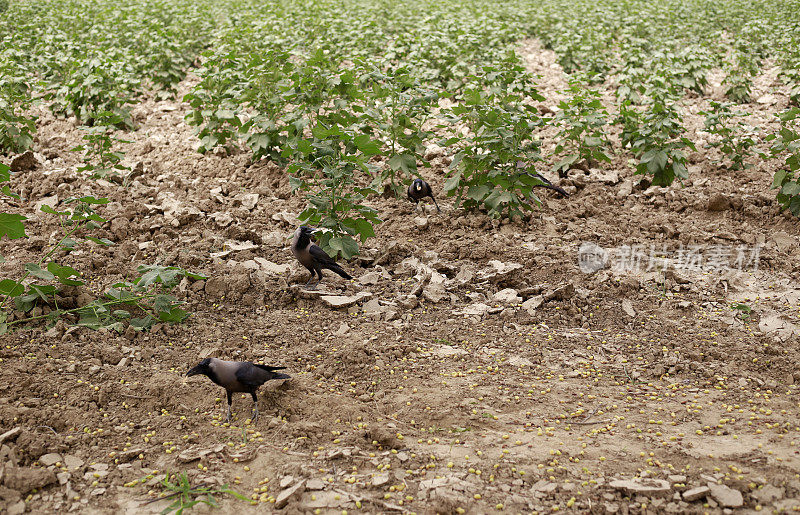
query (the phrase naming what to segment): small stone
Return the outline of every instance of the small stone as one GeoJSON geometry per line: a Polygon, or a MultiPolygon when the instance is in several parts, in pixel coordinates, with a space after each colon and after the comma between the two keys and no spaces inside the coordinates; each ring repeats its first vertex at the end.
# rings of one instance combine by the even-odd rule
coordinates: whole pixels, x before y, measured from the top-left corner
{"type": "Polygon", "coordinates": [[[537,295],[530,298],[522,303],[522,308],[526,310],[529,314],[534,314],[535,310],[539,307],[544,303],[544,299],[543,295],[537,295]]]}
{"type": "Polygon", "coordinates": [[[306,484],[306,488],[309,490],[322,490],[325,488],[325,484],[322,480],[318,479],[309,479],[306,484]]]}
{"type": "Polygon", "coordinates": [[[245,193],[247,194],[242,194],[239,198],[241,201],[243,207],[248,210],[253,210],[257,204],[259,199],[259,194],[255,193],[245,193]]]}
{"type": "Polygon", "coordinates": [[[329,306],[336,309],[343,309],[354,305],[362,300],[372,297],[371,292],[360,292],[355,296],[327,295],[321,296],[320,299],[329,306]]]}
{"type": "Polygon", "coordinates": [[[73,455],[64,455],[63,458],[65,466],[70,470],[75,470],[83,466],[84,462],[83,460],[73,455]]]}
{"type": "Polygon", "coordinates": [[[291,268],[291,264],[278,264],[265,259],[260,257],[256,257],[252,260],[259,265],[260,269],[267,274],[274,275],[284,275],[288,273],[291,268]]]}
{"type": "Polygon", "coordinates": [[[181,463],[189,463],[193,461],[200,460],[201,456],[199,449],[195,448],[190,448],[183,451],[177,456],[177,460],[181,463]]]}
{"type": "Polygon", "coordinates": [[[685,475],[669,475],[668,478],[670,482],[675,483],[680,483],[682,484],[686,482],[687,478],[685,475]]]}
{"type": "Polygon", "coordinates": [[[633,185],[631,179],[627,179],[623,181],[616,195],[621,198],[623,197],[627,197],[631,195],[633,190],[633,185]]]}
{"type": "Polygon", "coordinates": [[[706,496],[710,493],[710,489],[704,485],[700,487],[696,487],[689,490],[683,492],[683,498],[685,501],[692,502],[702,498],[706,496]]]}
{"type": "Polygon", "coordinates": [[[627,299],[623,299],[622,302],[622,308],[625,313],[626,314],[632,318],[636,316],[636,312],[633,307],[631,301],[627,299]]]}
{"type": "Polygon", "coordinates": [[[54,465],[62,460],[61,454],[56,453],[49,453],[40,457],[38,460],[43,466],[49,466],[54,465]]]}
{"type": "Polygon", "coordinates": [[[775,512],[780,513],[790,512],[795,511],[800,511],[800,499],[786,499],[776,502],[774,506],[775,512]]]}
{"type": "Polygon", "coordinates": [[[772,239],[775,243],[777,247],[780,252],[791,252],[798,248],[798,244],[797,239],[793,236],[783,231],[777,231],[772,235],[772,239]]]}
{"type": "Polygon", "coordinates": [[[11,441],[15,439],[22,431],[22,427],[16,427],[0,435],[0,444],[4,443],[6,440],[11,441]]]}
{"type": "Polygon", "coordinates": [[[414,295],[403,295],[398,298],[398,302],[400,306],[407,310],[413,309],[417,307],[419,303],[419,299],[414,295]]]}
{"type": "Polygon", "coordinates": [[[20,515],[24,513],[26,509],[26,503],[22,500],[20,500],[8,507],[7,512],[6,510],[7,515],[20,515]]]}
{"type": "Polygon", "coordinates": [[[536,492],[547,493],[545,494],[555,492],[558,486],[556,483],[544,480],[540,480],[532,486],[531,490],[536,492]]]}
{"type": "Polygon", "coordinates": [[[510,288],[506,288],[495,293],[492,297],[492,299],[494,302],[506,304],[518,304],[522,302],[522,298],[518,294],[517,290],[510,288]]]}
{"type": "Polygon", "coordinates": [[[378,488],[388,484],[389,480],[389,474],[376,474],[373,478],[371,483],[372,487],[378,488]]]}
{"type": "Polygon", "coordinates": [[[140,454],[144,454],[144,449],[140,448],[134,448],[126,451],[121,452],[117,455],[117,459],[118,459],[120,463],[126,463],[131,461],[137,458],[140,454]]]}
{"type": "Polygon", "coordinates": [[[727,486],[713,483],[708,483],[711,495],[721,506],[726,507],[735,508],[743,506],[743,497],[740,491],[731,488],[727,486]]]}
{"type": "Polygon", "coordinates": [[[295,479],[292,475],[288,475],[286,476],[285,476],[281,479],[279,484],[280,488],[286,488],[293,483],[294,483],[295,479]]]}
{"type": "Polygon", "coordinates": [[[372,299],[364,303],[362,307],[362,311],[366,314],[379,314],[383,312],[383,307],[380,303],[378,298],[372,299]]]}
{"type": "Polygon", "coordinates": [[[378,284],[381,275],[377,272],[370,272],[360,276],[358,279],[358,282],[363,285],[373,285],[378,284]]]}
{"type": "Polygon", "coordinates": [[[34,489],[38,489],[58,481],[55,474],[52,470],[39,468],[14,468],[6,469],[4,480],[5,486],[14,490],[17,490],[24,494],[34,489]]]}
{"type": "Polygon", "coordinates": [[[767,483],[763,487],[751,492],[751,496],[763,504],[771,503],[779,499],[783,498],[785,492],[784,488],[779,488],[767,483]]]}
{"type": "Polygon", "coordinates": [[[631,495],[641,494],[642,495],[664,497],[668,496],[671,492],[671,486],[668,481],[648,478],[636,478],[631,480],[618,480],[612,481],[609,485],[613,488],[622,490],[631,495]]]}
{"type": "Polygon", "coordinates": [[[288,503],[292,499],[299,496],[304,491],[305,487],[305,480],[302,480],[295,485],[280,492],[276,498],[275,508],[280,509],[284,508],[288,503]]]}
{"type": "Polygon", "coordinates": [[[425,229],[429,226],[429,222],[427,217],[423,217],[419,216],[421,217],[416,217],[414,218],[414,222],[415,226],[419,229],[425,229]]]}

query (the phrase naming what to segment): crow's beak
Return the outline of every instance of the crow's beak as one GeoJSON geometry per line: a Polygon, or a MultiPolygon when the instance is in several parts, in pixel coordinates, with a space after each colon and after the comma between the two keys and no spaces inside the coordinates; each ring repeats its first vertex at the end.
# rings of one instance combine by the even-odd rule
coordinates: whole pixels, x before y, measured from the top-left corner
{"type": "Polygon", "coordinates": [[[199,366],[196,366],[192,368],[186,373],[186,377],[188,377],[200,374],[199,366]]]}
{"type": "Polygon", "coordinates": [[[320,231],[320,229],[318,228],[313,228],[310,230],[311,234],[314,234],[320,231]]]}

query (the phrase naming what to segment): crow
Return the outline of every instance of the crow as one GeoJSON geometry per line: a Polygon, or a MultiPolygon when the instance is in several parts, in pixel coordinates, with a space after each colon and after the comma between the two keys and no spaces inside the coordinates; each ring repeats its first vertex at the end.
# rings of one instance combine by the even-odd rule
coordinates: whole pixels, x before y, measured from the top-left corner
{"type": "MultiPolygon", "coordinates": [[[[410,201],[414,202],[418,206],[419,201],[426,197],[430,197],[433,201],[439,213],[441,211],[435,199],[432,194],[431,186],[425,181],[418,178],[413,181],[409,186],[407,190],[407,195],[410,201]]],[[[423,211],[424,209],[424,203],[423,205],[423,211]]]]}
{"type": "Polygon", "coordinates": [[[547,179],[535,171],[531,172],[526,170],[526,164],[522,161],[518,161],[516,166],[518,171],[533,177],[540,180],[544,184],[537,184],[532,187],[540,187],[548,189],[555,191],[564,197],[569,197],[569,194],[562,188],[558,186],[553,185],[552,182],[547,179]]]}
{"type": "Polygon", "coordinates": [[[311,277],[305,286],[308,287],[317,274],[319,278],[317,282],[309,289],[315,289],[320,283],[323,277],[322,270],[327,269],[332,271],[345,279],[352,279],[352,277],[321,248],[313,243],[311,237],[318,230],[305,226],[300,226],[295,232],[291,248],[294,255],[303,266],[311,272],[311,277]]]}
{"type": "Polygon", "coordinates": [[[205,375],[216,384],[221,386],[226,390],[228,407],[226,421],[230,423],[231,415],[232,393],[237,392],[250,393],[254,402],[253,423],[257,421],[259,415],[257,401],[256,391],[261,385],[270,380],[288,379],[292,376],[274,371],[283,369],[287,367],[276,367],[246,362],[225,361],[215,358],[206,358],[187,372],[186,376],[205,375]]]}

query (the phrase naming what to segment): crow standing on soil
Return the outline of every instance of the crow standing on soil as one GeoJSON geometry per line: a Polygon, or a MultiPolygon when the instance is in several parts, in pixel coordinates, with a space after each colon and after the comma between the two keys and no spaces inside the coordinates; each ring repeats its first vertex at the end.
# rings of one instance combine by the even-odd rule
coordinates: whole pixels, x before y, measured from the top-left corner
{"type": "Polygon", "coordinates": [[[320,283],[323,277],[322,270],[327,269],[332,271],[345,279],[352,279],[352,277],[339,265],[321,248],[313,243],[311,238],[316,230],[306,226],[300,226],[296,231],[293,240],[291,248],[294,255],[303,266],[311,272],[311,277],[305,286],[308,287],[316,275],[320,278],[310,289],[315,289],[320,283]]]}
{"type": "Polygon", "coordinates": [[[532,187],[540,187],[548,189],[555,191],[564,197],[569,197],[569,195],[565,190],[558,186],[553,185],[550,181],[535,171],[533,172],[528,171],[526,163],[522,161],[518,161],[516,166],[518,171],[522,173],[526,174],[538,179],[544,183],[535,185],[532,187]]]}
{"type": "Polygon", "coordinates": [[[228,405],[226,421],[230,423],[231,415],[232,393],[237,392],[250,393],[254,402],[253,423],[257,421],[259,415],[257,401],[256,390],[267,381],[275,379],[289,379],[290,375],[274,372],[285,368],[257,364],[250,362],[242,362],[226,361],[215,358],[206,358],[187,372],[186,376],[205,375],[216,384],[226,389],[228,405]]]}
{"type": "MultiPolygon", "coordinates": [[[[418,178],[413,181],[409,186],[407,190],[407,195],[410,201],[414,202],[418,206],[419,201],[426,197],[430,197],[433,201],[439,213],[441,211],[435,199],[432,194],[431,186],[425,181],[418,178]]],[[[424,209],[424,203],[423,205],[423,211],[424,209]]]]}

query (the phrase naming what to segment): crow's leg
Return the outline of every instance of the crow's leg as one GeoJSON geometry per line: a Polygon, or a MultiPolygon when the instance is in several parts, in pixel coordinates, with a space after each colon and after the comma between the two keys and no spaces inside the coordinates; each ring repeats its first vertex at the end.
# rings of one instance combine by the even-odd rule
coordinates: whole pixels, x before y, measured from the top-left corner
{"type": "Polygon", "coordinates": [[[255,424],[258,419],[259,414],[257,397],[255,392],[251,392],[252,400],[253,398],[254,409],[252,419],[252,423],[255,424]]]}
{"type": "Polygon", "coordinates": [[[226,392],[227,394],[227,413],[226,420],[229,424],[231,420],[231,414],[232,396],[232,392],[226,392]]]}
{"type": "Polygon", "coordinates": [[[309,284],[307,284],[307,288],[310,290],[316,290],[322,279],[322,274],[321,269],[315,268],[312,271],[312,277],[309,281],[309,284]],[[309,285],[314,278],[315,277],[315,273],[319,276],[318,280],[312,285],[309,285]]]}
{"type": "Polygon", "coordinates": [[[437,212],[441,212],[441,211],[435,198],[431,195],[430,197],[433,201],[436,207],[437,211],[437,212]]]}

